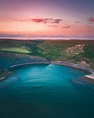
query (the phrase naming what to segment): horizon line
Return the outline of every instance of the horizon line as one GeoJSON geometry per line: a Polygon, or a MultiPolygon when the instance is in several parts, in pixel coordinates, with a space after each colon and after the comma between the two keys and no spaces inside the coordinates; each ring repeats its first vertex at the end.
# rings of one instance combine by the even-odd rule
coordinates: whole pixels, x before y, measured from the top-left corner
{"type": "Polygon", "coordinates": [[[81,38],[75,37],[77,38],[72,38],[66,37],[68,38],[64,37],[40,37],[39,38],[37,37],[32,38],[34,37],[31,38],[27,38],[15,37],[0,37],[0,40],[94,40],[94,38],[81,38]]]}

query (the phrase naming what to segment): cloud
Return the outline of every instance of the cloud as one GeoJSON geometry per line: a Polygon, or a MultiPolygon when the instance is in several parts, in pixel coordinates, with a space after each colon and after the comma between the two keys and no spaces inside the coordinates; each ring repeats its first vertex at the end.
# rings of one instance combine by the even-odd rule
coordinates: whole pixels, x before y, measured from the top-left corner
{"type": "Polygon", "coordinates": [[[20,19],[12,18],[14,19],[10,19],[10,20],[18,22],[29,22],[29,20],[27,19],[22,19],[24,20],[20,19]]]}
{"type": "Polygon", "coordinates": [[[61,19],[51,19],[52,21],[52,23],[56,23],[57,24],[61,22],[63,20],[61,19]]]}
{"type": "Polygon", "coordinates": [[[47,23],[47,19],[44,19],[41,18],[37,19],[32,19],[30,20],[36,23],[42,23],[46,24],[47,23]]]}
{"type": "Polygon", "coordinates": [[[69,25],[61,26],[57,24],[58,25],[54,24],[56,25],[48,25],[48,27],[57,28],[62,28],[69,29],[74,27],[76,26],[69,25]]]}
{"type": "Polygon", "coordinates": [[[61,28],[66,28],[67,29],[71,28],[71,26],[65,26],[61,28]]]}
{"type": "Polygon", "coordinates": [[[30,19],[34,22],[39,23],[45,23],[43,24],[50,23],[57,24],[61,22],[63,20],[61,19],[48,18],[41,18],[39,19],[30,19]]]}
{"type": "Polygon", "coordinates": [[[94,17],[90,17],[89,19],[88,17],[88,21],[91,23],[94,23],[94,17]]]}
{"type": "Polygon", "coordinates": [[[79,21],[75,21],[75,23],[79,23],[79,21]]]}
{"type": "Polygon", "coordinates": [[[41,23],[48,24],[46,23],[54,24],[58,24],[63,20],[61,19],[48,18],[34,18],[32,19],[26,19],[22,20],[16,19],[12,19],[12,20],[20,22],[30,22],[41,23]]]}
{"type": "Polygon", "coordinates": [[[57,25],[49,25],[48,27],[56,28],[60,27],[57,25]]]}
{"type": "Polygon", "coordinates": [[[93,26],[87,25],[86,26],[86,27],[91,28],[93,26]]]}

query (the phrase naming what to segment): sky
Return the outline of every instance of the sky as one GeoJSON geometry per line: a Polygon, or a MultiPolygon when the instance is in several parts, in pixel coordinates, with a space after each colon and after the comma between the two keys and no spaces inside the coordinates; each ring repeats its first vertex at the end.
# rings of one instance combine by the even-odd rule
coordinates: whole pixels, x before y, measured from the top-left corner
{"type": "Polygon", "coordinates": [[[94,37],[94,0],[0,0],[0,37],[26,37],[24,36],[31,37],[94,37]]]}

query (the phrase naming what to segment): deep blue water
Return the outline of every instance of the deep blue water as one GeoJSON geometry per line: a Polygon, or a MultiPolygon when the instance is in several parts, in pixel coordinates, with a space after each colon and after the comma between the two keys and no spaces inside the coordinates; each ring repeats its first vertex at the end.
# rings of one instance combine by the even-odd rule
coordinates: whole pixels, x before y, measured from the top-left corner
{"type": "Polygon", "coordinates": [[[87,74],[87,72],[75,69],[68,67],[50,64],[51,65],[28,65],[17,67],[10,69],[13,71],[13,75],[4,81],[0,83],[0,118],[94,118],[94,86],[87,83],[80,78],[82,76],[86,74],[87,74]]]}

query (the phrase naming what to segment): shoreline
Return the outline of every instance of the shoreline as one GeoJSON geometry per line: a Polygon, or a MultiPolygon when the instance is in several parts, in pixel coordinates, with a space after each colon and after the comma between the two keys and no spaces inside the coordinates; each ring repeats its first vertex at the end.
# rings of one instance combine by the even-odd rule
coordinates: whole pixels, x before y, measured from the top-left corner
{"type": "Polygon", "coordinates": [[[32,62],[30,63],[18,64],[11,66],[8,70],[15,67],[20,66],[29,65],[40,64],[38,65],[43,64],[50,64],[50,62],[32,62]]]}
{"type": "Polygon", "coordinates": [[[94,70],[89,67],[85,66],[82,66],[77,64],[66,62],[56,61],[53,61],[49,62],[34,62],[30,63],[18,64],[14,65],[9,68],[5,70],[5,74],[1,77],[0,78],[0,82],[4,80],[10,76],[11,76],[12,72],[11,74],[10,69],[18,66],[30,65],[39,64],[39,65],[42,64],[54,64],[58,65],[65,66],[77,69],[86,71],[90,73],[91,74],[85,75],[83,76],[84,80],[88,81],[86,82],[91,82],[94,83],[94,74],[94,70]],[[93,81],[93,82],[92,82],[92,81],[93,81]]]}
{"type": "Polygon", "coordinates": [[[5,70],[5,72],[3,76],[1,77],[0,78],[0,82],[4,81],[6,79],[12,75],[12,72],[8,71],[9,70],[5,70]]]}
{"type": "Polygon", "coordinates": [[[85,66],[83,66],[73,63],[66,62],[56,61],[52,61],[51,64],[55,64],[65,66],[71,67],[77,69],[84,70],[90,73],[93,73],[94,71],[94,70],[89,67],[85,66]]]}
{"type": "Polygon", "coordinates": [[[94,79],[94,70],[89,67],[83,66],[79,66],[78,64],[70,63],[66,62],[68,63],[56,61],[52,61],[50,62],[35,62],[29,63],[19,64],[11,66],[8,70],[10,69],[18,66],[30,65],[34,64],[32,65],[37,64],[55,64],[63,66],[67,66],[73,68],[81,70],[86,71],[89,73],[91,74],[89,74],[84,76],[84,77],[92,79],[94,79]]]}
{"type": "Polygon", "coordinates": [[[47,65],[51,63],[49,62],[34,62],[36,63],[33,62],[31,63],[18,64],[14,65],[9,68],[5,70],[5,74],[1,77],[0,78],[0,82],[5,80],[6,79],[13,74],[11,72],[10,69],[13,68],[20,66],[29,65],[40,64],[38,65],[43,64],[47,64],[47,65]]]}
{"type": "Polygon", "coordinates": [[[94,71],[91,67],[90,69],[90,66],[82,66],[78,64],[71,63],[67,62],[56,61],[52,61],[51,64],[62,65],[60,66],[65,66],[77,69],[83,70],[89,72],[91,74],[85,75],[83,77],[85,81],[86,81],[94,84],[94,71]]]}

